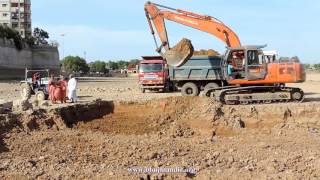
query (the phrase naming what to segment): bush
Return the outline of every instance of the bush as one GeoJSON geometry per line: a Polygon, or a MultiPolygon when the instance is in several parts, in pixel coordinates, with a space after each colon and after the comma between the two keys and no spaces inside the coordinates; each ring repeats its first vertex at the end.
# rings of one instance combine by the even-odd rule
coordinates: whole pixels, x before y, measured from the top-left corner
{"type": "Polygon", "coordinates": [[[102,61],[97,61],[93,62],[89,64],[90,70],[90,72],[97,73],[95,72],[104,73],[106,72],[106,63],[102,61]]]}
{"type": "Polygon", "coordinates": [[[13,39],[15,45],[18,50],[21,50],[23,47],[24,42],[23,39],[19,33],[19,32],[13,29],[6,26],[0,25],[0,38],[13,39]]]}
{"type": "Polygon", "coordinates": [[[89,67],[84,59],[79,57],[80,56],[68,56],[66,57],[65,57],[61,64],[64,69],[66,73],[87,73],[89,71],[89,67]]]}
{"type": "Polygon", "coordinates": [[[314,69],[319,71],[320,69],[320,64],[315,64],[313,65],[314,69]]]}

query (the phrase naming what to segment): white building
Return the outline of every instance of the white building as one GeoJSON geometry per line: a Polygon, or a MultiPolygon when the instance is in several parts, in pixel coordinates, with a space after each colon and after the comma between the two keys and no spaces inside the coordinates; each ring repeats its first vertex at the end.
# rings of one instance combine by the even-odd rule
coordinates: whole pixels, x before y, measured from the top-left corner
{"type": "Polygon", "coordinates": [[[0,0],[0,24],[5,25],[3,26],[8,26],[16,30],[24,37],[27,35],[31,35],[32,31],[31,22],[31,0],[0,0]]]}

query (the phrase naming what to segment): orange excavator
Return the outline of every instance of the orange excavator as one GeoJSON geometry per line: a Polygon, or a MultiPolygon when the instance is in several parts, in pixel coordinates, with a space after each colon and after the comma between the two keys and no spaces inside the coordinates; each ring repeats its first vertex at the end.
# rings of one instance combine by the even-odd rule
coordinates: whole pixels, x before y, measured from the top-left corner
{"type": "Polygon", "coordinates": [[[165,24],[165,20],[172,21],[210,34],[224,42],[227,47],[225,54],[221,57],[220,68],[223,81],[215,84],[211,83],[212,87],[205,89],[206,96],[213,96],[218,100],[226,104],[239,104],[260,103],[283,102],[295,101],[296,102],[302,102],[304,98],[304,93],[300,88],[292,87],[286,87],[285,83],[297,83],[304,82],[306,78],[304,67],[296,60],[283,62],[275,58],[275,56],[269,56],[265,55],[263,49],[267,46],[242,46],[237,34],[222,22],[214,17],[194,13],[157,4],[151,2],[147,2],[144,7],[146,15],[157,49],[156,51],[161,54],[169,66],[178,67],[183,66],[192,56],[194,51],[193,46],[190,40],[184,39],[174,47],[170,48],[167,31],[165,24]],[[160,47],[158,46],[154,29],[155,29],[161,41],[160,47]]]}

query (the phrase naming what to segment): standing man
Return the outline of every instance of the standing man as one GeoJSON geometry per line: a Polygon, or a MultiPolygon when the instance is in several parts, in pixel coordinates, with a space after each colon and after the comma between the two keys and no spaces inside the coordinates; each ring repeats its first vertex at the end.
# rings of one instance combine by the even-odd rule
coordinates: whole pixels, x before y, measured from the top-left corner
{"type": "Polygon", "coordinates": [[[54,101],[54,94],[53,93],[55,88],[56,82],[55,84],[54,74],[51,74],[51,77],[48,83],[48,90],[49,98],[53,103],[54,101]]]}
{"type": "Polygon", "coordinates": [[[34,75],[33,73],[32,80],[32,81],[35,86],[35,88],[39,88],[40,84],[39,83],[40,75],[37,71],[34,75]]]}
{"type": "Polygon", "coordinates": [[[76,87],[77,89],[77,82],[73,74],[72,74],[69,76],[70,78],[68,82],[68,97],[71,102],[72,103],[77,102],[76,87]]]}
{"type": "Polygon", "coordinates": [[[60,75],[60,79],[58,83],[62,90],[62,99],[63,103],[66,103],[67,91],[67,89],[68,83],[63,75],[60,75]]]}

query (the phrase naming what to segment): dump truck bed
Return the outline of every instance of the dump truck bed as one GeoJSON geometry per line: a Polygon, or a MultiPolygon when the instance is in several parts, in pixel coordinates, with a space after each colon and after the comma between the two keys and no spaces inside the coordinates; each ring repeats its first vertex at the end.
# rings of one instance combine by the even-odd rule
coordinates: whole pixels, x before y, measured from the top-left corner
{"type": "Polygon", "coordinates": [[[221,65],[222,58],[218,56],[194,56],[189,60],[183,66],[179,67],[170,67],[169,70],[169,74],[170,80],[174,81],[193,80],[223,80],[221,65]]]}

